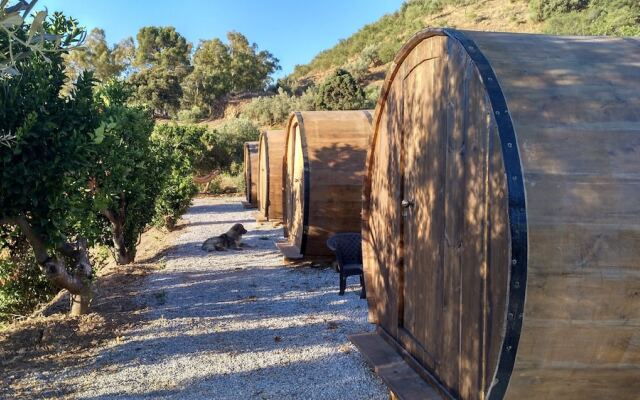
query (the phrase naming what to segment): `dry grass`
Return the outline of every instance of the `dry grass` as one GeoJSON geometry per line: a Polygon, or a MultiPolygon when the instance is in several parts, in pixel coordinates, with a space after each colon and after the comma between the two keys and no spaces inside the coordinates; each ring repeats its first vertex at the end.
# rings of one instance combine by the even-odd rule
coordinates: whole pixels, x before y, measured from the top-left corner
{"type": "MultiPolygon", "coordinates": [[[[139,300],[143,286],[142,282],[148,274],[164,267],[163,256],[178,231],[186,226],[182,221],[177,227],[176,231],[169,233],[153,228],[144,234],[138,249],[138,262],[125,266],[118,266],[111,261],[99,271],[95,286],[95,294],[91,304],[91,313],[78,317],[67,316],[69,308],[69,294],[63,290],[50,302],[26,319],[6,326],[0,332],[0,382],[4,382],[0,389],[0,398],[4,398],[3,390],[11,390],[12,395],[24,398],[50,397],[49,388],[31,385],[28,380],[22,379],[30,370],[60,370],[67,366],[89,362],[95,355],[95,348],[120,341],[121,333],[140,321],[142,312],[146,309],[146,305],[139,300]]],[[[64,395],[63,389],[55,394],[64,395]]]]}

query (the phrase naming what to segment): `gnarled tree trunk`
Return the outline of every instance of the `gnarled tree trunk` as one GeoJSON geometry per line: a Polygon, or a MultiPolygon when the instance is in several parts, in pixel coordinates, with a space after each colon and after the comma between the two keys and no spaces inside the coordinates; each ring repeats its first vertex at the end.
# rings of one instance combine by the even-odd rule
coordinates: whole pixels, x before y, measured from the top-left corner
{"type": "Polygon", "coordinates": [[[37,261],[49,281],[59,288],[63,288],[70,292],[72,300],[71,315],[78,315],[87,313],[92,293],[92,266],[89,258],[86,239],[80,239],[74,243],[66,243],[58,247],[54,256],[50,255],[44,241],[32,227],[30,223],[23,215],[19,217],[3,219],[0,223],[4,223],[18,226],[27,239],[34,252],[37,261]],[[71,264],[68,269],[67,263],[71,264]]]}
{"type": "Polygon", "coordinates": [[[136,250],[135,252],[135,247],[131,248],[127,248],[124,233],[124,227],[126,219],[126,201],[124,193],[122,192],[118,211],[108,210],[103,210],[102,213],[109,221],[111,225],[112,238],[115,254],[116,263],[119,265],[123,265],[131,263],[135,260],[136,250]]]}

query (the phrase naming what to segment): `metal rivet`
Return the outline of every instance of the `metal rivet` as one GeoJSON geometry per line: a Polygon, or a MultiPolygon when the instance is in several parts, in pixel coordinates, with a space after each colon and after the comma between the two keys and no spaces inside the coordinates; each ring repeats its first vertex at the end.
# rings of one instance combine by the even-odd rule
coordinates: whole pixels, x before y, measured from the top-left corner
{"type": "Polygon", "coordinates": [[[517,288],[521,287],[520,286],[520,285],[519,281],[515,281],[514,283],[514,287],[517,288]]]}
{"type": "Polygon", "coordinates": [[[495,111],[496,116],[497,115],[500,115],[500,111],[495,111]]]}
{"type": "Polygon", "coordinates": [[[512,259],[511,263],[513,264],[511,265],[516,265],[517,264],[517,260],[516,259],[512,259]]]}
{"type": "Polygon", "coordinates": [[[511,320],[513,319],[514,315],[511,311],[509,314],[508,312],[508,319],[511,320]]]}
{"type": "Polygon", "coordinates": [[[513,145],[510,141],[508,144],[507,142],[507,147],[510,148],[514,147],[513,146],[513,145]]]}
{"type": "Polygon", "coordinates": [[[513,346],[507,346],[506,349],[507,351],[511,351],[512,347],[513,346]]]}
{"type": "Polygon", "coordinates": [[[517,176],[512,176],[512,180],[515,181],[517,181],[517,176]]]}

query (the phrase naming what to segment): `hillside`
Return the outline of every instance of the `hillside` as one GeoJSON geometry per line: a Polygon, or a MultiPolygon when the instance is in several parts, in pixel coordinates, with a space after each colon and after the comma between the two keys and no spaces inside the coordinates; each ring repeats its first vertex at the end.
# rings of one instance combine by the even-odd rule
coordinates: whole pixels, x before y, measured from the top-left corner
{"type": "Polygon", "coordinates": [[[319,82],[335,68],[344,68],[356,74],[365,85],[377,86],[383,78],[387,67],[403,43],[416,32],[427,27],[451,27],[470,30],[592,35],[640,35],[640,3],[636,0],[407,0],[397,12],[384,16],[374,23],[366,25],[349,38],[341,40],[335,47],[320,52],[309,64],[296,66],[294,72],[282,80],[294,87],[319,82]]]}

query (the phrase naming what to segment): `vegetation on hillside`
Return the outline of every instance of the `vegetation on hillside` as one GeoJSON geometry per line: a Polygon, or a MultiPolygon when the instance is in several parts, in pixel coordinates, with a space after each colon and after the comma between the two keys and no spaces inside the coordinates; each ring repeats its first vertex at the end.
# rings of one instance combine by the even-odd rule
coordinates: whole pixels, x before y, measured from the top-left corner
{"type": "MultiPolygon", "coordinates": [[[[485,1],[479,0],[407,0],[398,11],[384,16],[376,22],[366,25],[349,38],[341,40],[333,47],[321,52],[308,64],[296,66],[294,72],[282,80],[288,85],[302,84],[307,86],[310,77],[326,75],[327,71],[339,68],[351,70],[357,65],[366,62],[361,59],[366,56],[362,49],[367,49],[368,54],[374,53],[379,63],[388,64],[405,41],[416,32],[427,27],[424,18],[442,12],[446,7],[482,8],[485,1]]],[[[530,11],[529,19],[543,23],[541,28],[544,33],[554,34],[640,36],[640,3],[636,0],[508,0],[512,3],[518,2],[528,4],[530,11]]]]}

